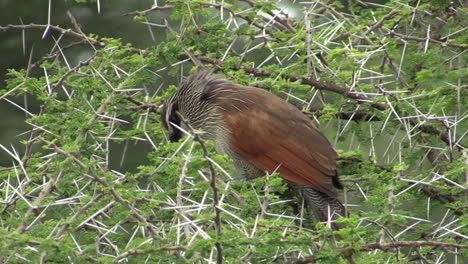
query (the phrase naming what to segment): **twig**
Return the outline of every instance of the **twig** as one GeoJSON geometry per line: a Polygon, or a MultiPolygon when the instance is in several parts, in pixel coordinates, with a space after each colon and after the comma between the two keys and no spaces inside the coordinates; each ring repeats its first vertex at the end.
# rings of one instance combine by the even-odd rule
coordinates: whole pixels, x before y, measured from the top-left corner
{"type": "MultiPolygon", "coordinates": [[[[369,98],[360,94],[353,92],[348,91],[346,88],[341,87],[337,85],[324,83],[320,81],[310,78],[304,78],[296,76],[287,75],[283,75],[282,77],[292,82],[298,82],[312,86],[320,90],[324,90],[340,94],[346,97],[357,100],[358,103],[369,103],[369,98]]],[[[245,66],[239,66],[237,65],[232,68],[238,70],[243,70],[248,73],[250,73],[258,77],[268,77],[273,75],[273,72],[266,70],[258,69],[253,67],[245,66]]],[[[216,65],[221,65],[224,63],[222,61],[212,58],[200,56],[197,56],[199,60],[216,65]]],[[[379,110],[385,110],[387,105],[380,103],[374,103],[370,102],[371,106],[379,110]]],[[[188,59],[188,56],[184,55],[180,55],[179,58],[182,59],[188,59]]]]}
{"type": "Polygon", "coordinates": [[[167,247],[165,248],[158,248],[147,250],[134,250],[128,251],[124,253],[117,256],[116,259],[116,260],[120,260],[125,259],[131,256],[138,255],[150,254],[152,253],[170,251],[183,251],[187,250],[187,247],[167,247]]]}
{"type": "Polygon", "coordinates": [[[142,223],[151,234],[156,238],[158,235],[151,225],[146,219],[146,218],[139,214],[135,208],[127,201],[121,197],[113,187],[104,179],[97,176],[92,173],[91,169],[74,155],[68,152],[64,151],[55,144],[42,138],[43,137],[38,137],[38,139],[48,146],[53,148],[56,152],[69,158],[75,163],[82,169],[87,170],[92,174],[90,175],[84,175],[97,182],[109,190],[109,191],[116,201],[123,205],[138,221],[142,223]]]}
{"type": "Polygon", "coordinates": [[[445,242],[433,241],[396,241],[392,243],[377,243],[367,244],[360,247],[361,252],[362,251],[370,251],[376,249],[378,249],[384,251],[388,251],[392,249],[394,249],[398,247],[416,247],[427,246],[443,248],[451,248],[464,249],[468,249],[468,245],[457,244],[445,242]]]}
{"type": "Polygon", "coordinates": [[[406,40],[409,40],[426,43],[424,42],[428,41],[431,43],[436,44],[443,47],[445,46],[450,47],[464,49],[468,49],[468,45],[452,43],[453,42],[439,40],[428,38],[423,38],[405,35],[391,31],[391,32],[388,33],[384,35],[390,37],[395,37],[406,40]]]}
{"type": "Polygon", "coordinates": [[[145,16],[150,13],[156,11],[160,11],[171,10],[175,7],[171,5],[165,5],[167,6],[156,7],[146,10],[142,11],[138,11],[134,12],[125,13],[124,16],[145,16]]]}
{"type": "Polygon", "coordinates": [[[26,231],[27,227],[24,221],[25,220],[32,214],[37,214],[38,212],[38,208],[42,201],[50,195],[58,181],[62,176],[64,171],[60,171],[58,175],[54,175],[50,177],[48,182],[46,186],[43,188],[41,192],[32,203],[33,207],[30,208],[25,215],[22,222],[19,225],[16,231],[18,234],[22,234],[26,231]]]}
{"type": "MultiPolygon", "coordinates": [[[[267,11],[267,12],[270,16],[274,18],[274,20],[284,26],[289,33],[296,33],[295,29],[294,29],[290,23],[290,21],[286,19],[282,19],[282,18],[275,14],[271,11],[267,11]]],[[[248,3],[251,7],[255,6],[255,2],[251,0],[240,0],[240,1],[248,3]]],[[[262,16],[263,20],[267,22],[269,21],[269,19],[265,17],[262,16]]],[[[287,13],[281,12],[280,13],[286,17],[287,17],[287,13]]]]}
{"type": "Polygon", "coordinates": [[[88,209],[103,197],[104,197],[104,192],[100,192],[93,196],[93,199],[86,204],[81,207],[70,219],[70,220],[66,222],[66,224],[62,226],[62,227],[57,233],[55,236],[54,240],[58,241],[59,240],[63,238],[63,235],[73,222],[88,209]]]}
{"type": "Polygon", "coordinates": [[[394,9],[386,15],[380,20],[369,27],[364,34],[366,34],[366,35],[375,30],[381,27],[385,21],[389,19],[393,16],[399,12],[395,9],[394,9]]]}
{"type": "MultiPolygon", "coordinates": [[[[374,114],[373,115],[370,111],[364,110],[359,110],[355,111],[341,111],[333,115],[337,118],[345,120],[360,121],[381,121],[381,119],[374,114]]],[[[327,114],[320,110],[316,110],[312,112],[302,112],[306,115],[313,115],[317,117],[319,117],[325,114],[327,114]]]]}
{"type": "Polygon", "coordinates": [[[80,68],[84,66],[88,66],[92,60],[93,60],[100,54],[99,52],[95,52],[92,56],[85,60],[84,61],[80,61],[77,65],[68,71],[61,77],[57,83],[53,84],[51,88],[51,93],[53,93],[57,87],[61,86],[63,83],[67,78],[69,76],[72,74],[77,72],[80,68]]]}
{"type": "Polygon", "coordinates": [[[91,39],[81,34],[69,29],[65,29],[57,26],[48,25],[34,24],[31,24],[27,25],[9,25],[5,27],[0,27],[0,32],[5,32],[13,30],[39,29],[43,30],[47,29],[56,31],[64,35],[74,37],[79,39],[88,41],[92,44],[100,47],[104,47],[108,44],[107,43],[91,39]]]}
{"type": "Polygon", "coordinates": [[[177,112],[182,122],[189,128],[190,132],[193,137],[193,139],[199,143],[203,151],[203,156],[208,162],[210,172],[211,176],[210,186],[213,192],[213,205],[215,213],[214,224],[215,222],[216,236],[216,240],[215,245],[217,252],[217,263],[220,264],[223,262],[223,252],[222,247],[220,242],[221,236],[221,211],[219,208],[219,198],[218,189],[216,185],[216,181],[217,179],[215,170],[213,164],[209,161],[210,155],[203,140],[198,133],[195,132],[195,131],[184,117],[177,112]]]}
{"type": "MultiPolygon", "coordinates": [[[[396,241],[392,243],[379,243],[365,244],[358,249],[361,251],[371,251],[376,249],[381,250],[386,252],[387,251],[401,247],[410,247],[414,248],[418,247],[427,246],[442,248],[446,248],[467,249],[468,245],[464,245],[444,242],[432,241],[396,241]]],[[[298,260],[289,262],[289,264],[299,264],[312,263],[316,261],[317,257],[314,255],[299,259],[298,260]]],[[[337,250],[341,251],[344,255],[352,253],[346,248],[337,248],[337,250]]]]}

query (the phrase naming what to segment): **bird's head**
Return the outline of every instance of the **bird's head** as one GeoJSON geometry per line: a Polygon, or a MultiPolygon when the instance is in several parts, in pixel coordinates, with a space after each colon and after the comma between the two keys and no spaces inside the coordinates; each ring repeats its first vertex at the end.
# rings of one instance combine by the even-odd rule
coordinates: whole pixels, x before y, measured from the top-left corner
{"type": "Polygon", "coordinates": [[[206,118],[206,99],[207,95],[205,91],[211,86],[210,83],[220,78],[212,76],[212,70],[203,69],[192,74],[181,82],[176,91],[165,102],[162,109],[161,114],[162,123],[164,128],[169,134],[169,139],[172,143],[178,141],[183,135],[183,134],[180,128],[186,127],[181,117],[195,127],[200,123],[203,123],[203,119],[206,118]]]}
{"type": "Polygon", "coordinates": [[[164,104],[161,112],[161,116],[162,124],[164,128],[169,134],[169,139],[171,142],[175,142],[179,140],[182,136],[182,131],[179,129],[181,125],[181,120],[179,114],[179,109],[177,99],[172,97],[167,100],[164,104]]]}

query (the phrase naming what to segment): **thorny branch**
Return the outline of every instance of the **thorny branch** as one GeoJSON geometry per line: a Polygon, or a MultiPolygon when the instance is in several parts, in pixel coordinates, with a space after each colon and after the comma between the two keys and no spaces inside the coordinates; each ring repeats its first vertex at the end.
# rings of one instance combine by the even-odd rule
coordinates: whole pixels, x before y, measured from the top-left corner
{"type": "MultiPolygon", "coordinates": [[[[283,75],[282,77],[292,82],[298,82],[309,85],[316,88],[320,90],[324,90],[339,94],[352,99],[356,99],[360,103],[369,103],[369,99],[368,97],[355,92],[349,91],[345,88],[333,84],[329,84],[310,78],[304,78],[296,76],[288,75],[283,75]]],[[[233,69],[238,70],[242,70],[248,73],[250,73],[257,77],[270,77],[274,76],[274,73],[270,71],[248,66],[244,66],[234,66],[233,69]]],[[[215,64],[213,65],[222,66],[223,62],[219,60],[207,57],[197,56],[198,59],[206,63],[215,64]]],[[[371,106],[379,110],[383,110],[386,109],[385,104],[378,103],[374,103],[370,102],[371,106]]],[[[179,59],[188,59],[189,57],[185,55],[181,55],[179,59]]]]}
{"type": "MultiPolygon", "coordinates": [[[[358,103],[369,103],[370,105],[378,110],[383,110],[387,109],[386,104],[380,103],[373,103],[368,97],[355,92],[349,91],[342,87],[336,85],[324,83],[311,78],[303,78],[295,76],[287,75],[282,77],[293,82],[299,82],[303,84],[307,84],[320,90],[324,90],[340,94],[351,99],[356,99],[358,103]]],[[[439,136],[447,145],[451,145],[448,134],[440,131],[431,125],[421,125],[416,127],[426,133],[433,134],[439,136]]],[[[252,67],[246,66],[234,66],[234,69],[244,71],[258,77],[269,77],[273,75],[273,72],[252,67]]],[[[219,60],[211,58],[198,56],[198,59],[204,62],[213,64],[218,66],[222,66],[223,62],[219,60]]],[[[352,118],[362,118],[369,121],[373,115],[369,116],[362,111],[352,118]]],[[[346,117],[350,114],[343,113],[338,115],[340,117],[346,117]]],[[[180,59],[188,59],[187,55],[181,55],[180,59]]],[[[461,146],[457,146],[458,150],[462,148],[461,146]]]]}
{"type": "MultiPolygon", "coordinates": [[[[359,103],[364,103],[369,104],[374,108],[378,110],[385,110],[387,106],[381,103],[373,103],[370,97],[352,91],[348,91],[348,89],[332,84],[327,84],[309,77],[310,78],[304,78],[296,76],[284,75],[282,77],[293,82],[298,82],[309,85],[318,89],[332,92],[340,94],[348,98],[356,100],[359,103]]],[[[448,134],[440,131],[434,127],[429,125],[422,125],[418,127],[421,131],[439,136],[446,144],[451,145],[448,134]]],[[[259,77],[265,77],[272,76],[273,72],[269,71],[263,70],[247,66],[239,65],[234,67],[234,69],[241,70],[259,77]]],[[[0,27],[0,31],[6,31],[16,29],[46,29],[47,25],[30,24],[32,25],[10,25],[6,27],[0,27]]],[[[73,31],[67,30],[53,25],[50,29],[57,31],[63,34],[68,35],[82,39],[84,41],[91,41],[87,37],[73,31]]],[[[197,56],[198,59],[204,62],[220,66],[224,63],[220,60],[201,56],[197,56]]],[[[106,46],[106,42],[92,41],[89,43],[96,44],[102,47],[106,46]]],[[[134,51],[143,55],[146,52],[139,50],[134,51]]],[[[396,67],[389,61],[391,67],[392,66],[395,72],[397,71],[396,67]]],[[[382,21],[379,21],[379,23],[375,23],[371,28],[376,27],[376,25],[380,25],[382,21]]],[[[187,59],[187,55],[181,55],[180,59],[187,59]]],[[[56,54],[51,56],[51,58],[60,54],[57,50],[56,54]]],[[[53,88],[61,84],[60,80],[53,88]]],[[[393,11],[384,18],[389,18],[393,11]]],[[[79,65],[74,68],[75,70],[83,65],[79,65]]],[[[156,8],[152,11],[160,10],[162,8],[156,8]]],[[[90,63],[87,59],[83,64],[90,63]]],[[[62,83],[65,78],[67,76],[62,76],[62,83]]],[[[456,147],[459,149],[462,147],[457,145],[456,147]]],[[[69,70],[70,74],[74,71],[73,70],[69,70]]],[[[401,76],[397,77],[401,80],[401,76]]],[[[389,59],[391,58],[387,55],[389,59]]]]}
{"type": "MultiPolygon", "coordinates": [[[[386,51],[385,46],[389,38],[396,39],[405,44],[415,42],[422,47],[428,43],[456,54],[447,59],[444,63],[452,63],[466,51],[467,45],[455,43],[451,37],[467,29],[460,30],[442,38],[441,29],[447,22],[447,18],[458,12],[452,7],[448,8],[446,16],[440,18],[442,23],[428,32],[427,37],[417,37],[410,33],[403,34],[397,30],[401,26],[399,18],[388,30],[385,25],[399,13],[399,9],[374,3],[359,1],[355,4],[368,8],[376,8],[390,11],[354,34],[340,30],[341,23],[351,27],[358,25],[357,16],[341,13],[332,7],[333,0],[318,3],[319,10],[311,9],[310,19],[320,19],[321,23],[326,20],[325,25],[331,25],[325,43],[315,39],[308,46],[307,54],[327,54],[328,47],[339,46],[348,51],[357,50],[365,54],[365,61],[375,52],[382,50],[383,58],[381,73],[370,73],[370,83],[378,90],[375,94],[360,92],[358,83],[368,84],[366,80],[360,80],[360,74],[369,67],[366,63],[356,60],[359,67],[353,75],[352,85],[346,80],[339,79],[323,60],[321,66],[317,66],[318,77],[313,78],[289,74],[287,70],[289,66],[286,61],[293,60],[304,51],[294,47],[295,41],[284,41],[284,46],[292,55],[286,60],[274,54],[271,58],[276,59],[282,66],[282,72],[265,70],[262,65],[242,64],[230,66],[233,70],[242,70],[256,77],[280,77],[286,80],[308,85],[319,90],[332,92],[348,99],[347,104],[363,104],[372,106],[368,109],[358,109],[351,111],[340,111],[334,115],[339,119],[357,121],[371,121],[384,122],[382,132],[388,119],[374,113],[396,109],[391,115],[400,122],[402,129],[409,124],[418,139],[422,137],[420,132],[433,135],[450,148],[454,146],[461,152],[465,151],[461,141],[454,140],[453,126],[449,126],[449,117],[429,118],[429,113],[413,117],[405,116],[401,119],[393,115],[399,114],[398,105],[405,104],[407,100],[391,90],[377,89],[383,87],[385,67],[389,68],[393,78],[398,80],[398,85],[406,90],[404,94],[409,96],[417,89],[422,89],[419,84],[414,88],[409,86],[414,77],[408,78],[402,67],[405,52],[401,54],[402,60],[386,51]],[[335,77],[340,85],[330,84],[320,79],[320,71],[326,71],[335,77]],[[363,43],[368,46],[364,48],[357,47],[363,43]],[[381,98],[390,98],[386,102],[382,102],[381,98]],[[462,49],[460,53],[453,49],[462,49]],[[372,77],[379,81],[374,83],[372,77]]],[[[136,220],[128,220],[133,224],[139,224],[145,227],[137,227],[129,243],[138,231],[148,230],[154,239],[164,232],[159,229],[149,216],[144,215],[138,206],[140,203],[157,202],[162,206],[156,206],[151,210],[172,210],[180,212],[177,204],[136,197],[137,205],[124,199],[108,180],[97,176],[82,160],[79,152],[69,152],[60,147],[60,135],[56,135],[58,142],[46,140],[41,134],[48,133],[44,127],[33,127],[27,144],[25,154],[19,165],[29,168],[28,160],[33,152],[32,145],[40,141],[54,151],[54,155],[64,156],[86,172],[81,181],[87,181],[84,186],[98,186],[97,190],[91,200],[74,207],[70,218],[49,235],[58,242],[68,235],[74,240],[72,232],[66,233],[76,221],[107,195],[113,200],[73,230],[77,231],[83,228],[96,230],[98,237],[96,241],[96,255],[107,254],[99,250],[100,244],[105,244],[110,247],[116,247],[106,236],[121,227],[120,223],[110,228],[99,222],[98,216],[104,217],[115,204],[122,204],[136,220]]],[[[54,188],[63,175],[49,175],[46,182],[36,187],[32,180],[22,179],[23,175],[17,172],[18,185],[14,187],[10,180],[0,183],[10,194],[6,195],[0,215],[10,212],[18,200],[33,201],[16,228],[16,232],[20,234],[28,231],[40,222],[41,213],[46,213],[47,207],[42,211],[42,203],[54,194],[54,188]],[[31,216],[36,218],[30,222],[31,216]],[[27,190],[34,187],[33,191],[27,190]]],[[[44,61],[58,58],[64,50],[72,49],[78,46],[87,45],[98,51],[87,60],[81,62],[61,76],[55,84],[51,84],[51,93],[68,81],[69,76],[77,74],[84,66],[88,66],[107,46],[107,42],[86,36],[75,21],[75,30],[61,28],[57,26],[32,24],[28,25],[10,25],[0,28],[0,32],[19,30],[37,29],[46,31],[45,36],[50,36],[52,31],[77,41],[57,49],[56,47],[46,56],[34,63],[30,63],[29,69],[36,68],[44,61]]],[[[242,12],[238,12],[219,3],[214,2],[201,4],[204,8],[212,7],[217,10],[226,12],[231,16],[255,28],[256,32],[261,31],[262,37],[252,38],[264,42],[257,47],[268,47],[270,43],[280,43],[277,38],[263,36],[280,31],[301,34],[300,24],[288,16],[286,12],[277,10],[260,13],[253,19],[242,12]]],[[[457,254],[448,249],[467,249],[467,245],[435,241],[398,241],[392,238],[392,243],[371,243],[360,246],[359,250],[363,252],[378,250],[387,252],[403,247],[410,247],[419,252],[420,247],[429,247],[442,250],[447,254],[457,254]]],[[[210,183],[213,194],[214,223],[217,235],[216,248],[218,264],[222,261],[220,202],[223,198],[216,185],[221,180],[216,177],[213,165],[209,160],[209,155],[203,140],[192,128],[191,133],[203,150],[203,157],[209,162],[211,178],[210,183]]],[[[124,261],[132,256],[145,255],[164,251],[173,252],[183,252],[190,248],[190,244],[186,246],[159,245],[149,250],[131,248],[126,251],[115,250],[113,257],[124,261]]],[[[422,192],[430,199],[439,201],[444,204],[457,202],[456,197],[449,194],[440,193],[437,189],[422,180],[409,183],[407,189],[417,185],[422,192]]],[[[125,100],[135,105],[112,109],[117,112],[121,110],[157,112],[160,105],[140,101],[132,96],[124,96],[125,100]]],[[[87,126],[100,122],[101,115],[107,114],[107,108],[114,100],[116,93],[112,93],[92,115],[87,126]]],[[[444,156],[444,151],[434,148],[429,151],[427,156],[433,167],[442,160],[446,161],[452,157],[444,156]]],[[[200,61],[220,67],[224,65],[224,59],[198,53],[190,53],[200,61]]],[[[452,222],[444,219],[440,223],[440,229],[448,232],[456,238],[462,238],[464,234],[456,233],[457,227],[451,227],[452,222]]],[[[171,10],[175,7],[169,5],[127,14],[144,16],[155,11],[171,10]]],[[[23,86],[19,85],[0,97],[0,102],[16,94],[23,86]]],[[[353,263],[353,252],[345,248],[338,247],[344,258],[353,263]]],[[[85,138],[94,136],[94,131],[82,130],[76,142],[78,144],[85,138]]],[[[323,109],[307,108],[305,114],[319,116],[324,114],[323,109]]],[[[77,190],[76,197],[72,197],[64,204],[73,204],[69,201],[81,201],[84,188],[77,190]]],[[[310,256],[291,263],[306,263],[318,260],[316,256],[310,256]]],[[[412,13],[424,16],[437,16],[415,7],[412,13]]],[[[359,185],[364,181],[360,178],[347,178],[342,181],[359,185]]],[[[189,59],[187,46],[182,48],[179,59],[183,60],[189,59]]],[[[284,230],[298,229],[297,225],[268,227],[284,230]]],[[[129,51],[147,56],[152,54],[148,51],[130,48],[129,51]]],[[[372,159],[372,164],[388,173],[394,170],[378,164],[372,159]]],[[[198,209],[212,207],[201,200],[200,203],[192,206],[198,209]]],[[[461,216],[466,208],[447,210],[447,215],[450,211],[461,216]]],[[[237,56],[236,50],[229,45],[226,55],[237,56]]],[[[256,3],[250,0],[241,0],[254,10],[256,3]]],[[[29,246],[38,247],[42,243],[31,239],[29,246]]],[[[36,117],[47,112],[46,106],[42,106],[36,117]]],[[[47,173],[50,159],[41,167],[47,173]]],[[[251,234],[256,233],[256,227],[265,225],[256,222],[251,234]]],[[[80,254],[84,254],[79,244],[75,242],[80,254]]],[[[157,123],[157,119],[147,114],[146,118],[151,118],[157,123]]],[[[296,234],[308,230],[301,227],[296,234]]],[[[46,260],[47,252],[43,253],[42,261],[46,260]]],[[[428,260],[418,253],[423,262],[428,260]]],[[[311,27],[320,28],[311,21],[311,27]]],[[[241,55],[242,60],[250,47],[241,55]]],[[[363,162],[350,158],[350,162],[363,162]]],[[[430,235],[435,239],[437,231],[430,235]]],[[[97,258],[87,258],[91,261],[97,261],[97,258]]],[[[107,168],[97,168],[101,170],[107,172],[107,168]]],[[[177,42],[182,43],[183,35],[177,42]]],[[[414,23],[424,23],[416,19],[414,23]]],[[[459,84],[462,90],[467,87],[459,84]]],[[[350,62],[355,59],[350,55],[350,62]]],[[[418,66],[417,72],[423,68],[418,66]]],[[[166,242],[162,237],[159,241],[166,242]]]]}
{"type": "Polygon", "coordinates": [[[157,248],[149,250],[134,250],[128,251],[116,257],[117,260],[127,259],[128,257],[136,255],[140,255],[144,254],[145,255],[158,252],[167,251],[184,251],[188,248],[184,247],[169,247],[165,248],[157,248]]]}
{"type": "Polygon", "coordinates": [[[209,167],[211,177],[210,186],[212,190],[213,194],[213,207],[215,212],[215,216],[214,220],[216,232],[216,240],[215,244],[217,253],[217,263],[219,264],[223,263],[223,249],[220,242],[221,238],[221,211],[219,207],[219,198],[218,189],[216,185],[217,179],[215,170],[213,165],[210,161],[210,155],[206,147],[205,143],[198,133],[194,130],[184,117],[177,113],[184,124],[188,127],[190,131],[189,131],[195,141],[199,143],[203,151],[203,157],[207,160],[209,167]]]}
{"type": "Polygon", "coordinates": [[[60,87],[67,78],[71,75],[79,71],[80,68],[84,66],[88,66],[100,53],[99,52],[95,52],[92,56],[87,59],[83,61],[79,62],[79,64],[72,68],[68,71],[61,77],[59,81],[51,86],[51,90],[50,93],[53,93],[57,87],[60,87]]]}
{"type": "MultiPolygon", "coordinates": [[[[110,191],[111,194],[117,202],[121,203],[124,207],[128,209],[134,217],[146,227],[146,228],[152,235],[155,238],[159,237],[156,231],[150,223],[148,223],[147,219],[140,214],[136,209],[115,190],[116,189],[104,179],[96,175],[91,171],[89,171],[90,174],[84,175],[97,182],[110,191]]],[[[38,140],[42,141],[45,144],[53,149],[58,153],[66,157],[71,159],[75,163],[83,170],[89,170],[88,166],[81,161],[74,155],[71,153],[64,151],[59,147],[55,144],[44,139],[38,136],[38,140]]]]}
{"type": "Polygon", "coordinates": [[[0,32],[5,32],[13,30],[19,30],[36,29],[47,30],[47,34],[51,31],[55,31],[60,33],[66,36],[69,36],[83,40],[85,40],[92,44],[102,48],[106,46],[106,43],[104,42],[99,41],[91,39],[81,34],[76,32],[69,29],[65,29],[57,26],[49,25],[34,24],[31,24],[27,25],[9,25],[4,27],[0,27],[0,32]]]}
{"type": "MultiPolygon", "coordinates": [[[[401,248],[402,247],[406,247],[417,248],[425,246],[440,248],[446,248],[467,249],[468,245],[464,245],[444,242],[432,241],[396,241],[392,243],[377,243],[367,244],[360,246],[359,251],[371,251],[377,249],[384,251],[388,251],[401,248]]],[[[308,257],[302,258],[295,261],[287,262],[290,264],[298,264],[313,263],[319,259],[314,255],[308,257]]],[[[351,258],[353,254],[349,249],[342,248],[337,249],[344,255],[349,255],[351,258]]]]}
{"type": "Polygon", "coordinates": [[[426,43],[425,42],[429,41],[428,42],[442,46],[464,49],[468,49],[468,45],[459,44],[448,42],[450,41],[445,41],[427,38],[423,38],[411,36],[406,35],[391,31],[385,35],[391,37],[396,37],[400,39],[409,40],[426,43]]]}

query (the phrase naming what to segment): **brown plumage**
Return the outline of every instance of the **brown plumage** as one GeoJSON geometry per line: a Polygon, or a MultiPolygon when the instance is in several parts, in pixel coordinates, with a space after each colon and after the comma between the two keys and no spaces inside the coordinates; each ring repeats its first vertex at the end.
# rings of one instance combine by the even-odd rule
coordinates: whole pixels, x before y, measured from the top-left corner
{"type": "Polygon", "coordinates": [[[241,86],[213,76],[207,71],[202,71],[194,74],[184,81],[179,88],[168,101],[163,111],[163,118],[166,128],[171,132],[171,136],[176,139],[182,135],[175,136],[179,131],[170,122],[180,122],[174,116],[178,111],[195,129],[202,129],[206,131],[206,138],[214,140],[218,152],[229,155],[234,160],[234,164],[241,173],[250,178],[261,176],[266,172],[271,173],[276,172],[287,181],[298,186],[306,202],[312,209],[318,219],[324,221],[336,219],[338,215],[345,215],[344,207],[337,199],[337,193],[336,188],[343,188],[338,178],[338,171],[336,163],[337,155],[328,140],[311,122],[304,114],[295,107],[276,96],[264,90],[250,87],[241,86]]]}

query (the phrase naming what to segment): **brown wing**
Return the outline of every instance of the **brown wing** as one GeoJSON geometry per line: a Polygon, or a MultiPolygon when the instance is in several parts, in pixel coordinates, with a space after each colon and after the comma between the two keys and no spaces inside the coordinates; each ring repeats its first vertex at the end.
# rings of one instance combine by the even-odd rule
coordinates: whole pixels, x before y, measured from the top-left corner
{"type": "Polygon", "coordinates": [[[234,84],[228,84],[216,90],[216,95],[210,98],[222,109],[224,120],[230,132],[230,143],[234,151],[260,169],[270,173],[277,172],[284,178],[293,183],[306,185],[335,198],[337,194],[333,183],[338,184],[336,159],[337,155],[328,141],[317,128],[312,125],[309,119],[295,107],[270,93],[260,89],[238,86],[234,84]]]}

